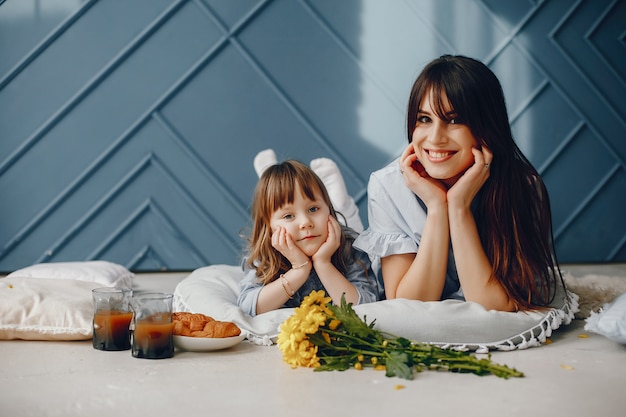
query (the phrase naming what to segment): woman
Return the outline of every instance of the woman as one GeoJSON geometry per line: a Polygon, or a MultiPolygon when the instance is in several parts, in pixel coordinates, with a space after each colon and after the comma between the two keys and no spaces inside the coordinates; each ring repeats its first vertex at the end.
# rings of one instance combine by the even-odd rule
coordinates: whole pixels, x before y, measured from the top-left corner
{"type": "Polygon", "coordinates": [[[514,311],[546,306],[552,301],[560,275],[553,245],[550,205],[546,188],[540,176],[513,140],[502,89],[497,78],[487,66],[472,58],[445,55],[429,63],[415,81],[410,95],[407,114],[408,145],[398,160],[371,175],[368,187],[369,227],[353,244],[379,260],[387,298],[407,298],[427,301],[456,298],[479,303],[489,310],[514,311]]]}

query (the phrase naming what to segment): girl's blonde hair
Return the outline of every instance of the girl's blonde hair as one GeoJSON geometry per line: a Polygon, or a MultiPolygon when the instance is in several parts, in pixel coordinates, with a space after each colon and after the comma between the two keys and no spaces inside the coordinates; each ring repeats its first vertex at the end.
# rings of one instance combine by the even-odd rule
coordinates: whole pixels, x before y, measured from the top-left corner
{"type": "MultiPolygon", "coordinates": [[[[333,217],[338,218],[325,186],[319,177],[307,165],[295,160],[287,160],[281,163],[273,165],[266,169],[261,176],[255,189],[252,205],[252,214],[253,226],[252,233],[248,240],[248,258],[246,264],[249,268],[256,268],[256,274],[260,281],[266,284],[276,279],[280,274],[285,272],[291,268],[289,261],[271,245],[272,230],[270,224],[271,216],[284,205],[293,203],[298,185],[304,197],[313,200],[320,197],[328,206],[333,217]]],[[[331,261],[342,274],[346,273],[349,260],[352,238],[347,237],[342,229],[340,247],[332,256],[331,261]]]]}

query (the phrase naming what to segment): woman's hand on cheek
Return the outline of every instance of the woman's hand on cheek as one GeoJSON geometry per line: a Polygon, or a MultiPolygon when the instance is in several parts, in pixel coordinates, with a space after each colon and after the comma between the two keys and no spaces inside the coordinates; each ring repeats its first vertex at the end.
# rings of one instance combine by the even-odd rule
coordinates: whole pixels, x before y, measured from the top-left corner
{"type": "Polygon", "coordinates": [[[421,199],[428,206],[441,203],[445,203],[446,199],[446,189],[443,183],[429,176],[415,153],[412,142],[405,149],[400,158],[399,165],[407,187],[421,199]]]}
{"type": "Polygon", "coordinates": [[[490,150],[483,146],[482,149],[475,148],[471,149],[474,156],[474,164],[465,172],[448,192],[448,202],[459,206],[469,207],[474,198],[490,176],[491,163],[493,159],[493,155],[490,150]]]}
{"type": "Polygon", "coordinates": [[[325,261],[330,262],[332,255],[336,252],[340,245],[341,239],[341,227],[335,218],[331,215],[329,215],[327,226],[327,230],[328,232],[326,240],[312,257],[313,262],[323,262],[325,261]]]}

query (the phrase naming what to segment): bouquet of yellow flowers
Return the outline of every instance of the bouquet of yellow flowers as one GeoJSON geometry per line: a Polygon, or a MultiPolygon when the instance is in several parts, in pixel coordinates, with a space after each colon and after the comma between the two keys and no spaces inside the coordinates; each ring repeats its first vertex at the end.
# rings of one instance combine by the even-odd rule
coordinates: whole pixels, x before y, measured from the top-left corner
{"type": "Polygon", "coordinates": [[[419,372],[423,370],[442,370],[480,375],[492,374],[503,378],[524,376],[522,372],[490,361],[490,356],[479,358],[472,353],[443,348],[430,344],[413,342],[405,338],[384,333],[374,328],[374,321],[368,324],[357,315],[350,304],[346,303],[343,297],[340,306],[332,305],[330,297],[325,297],[325,291],[312,291],[295,310],[294,314],[281,324],[277,343],[283,354],[283,359],[294,368],[299,367],[309,367],[319,371],[355,369],[362,369],[369,366],[380,370],[385,370],[388,377],[396,376],[407,379],[413,379],[414,371],[419,372]]]}

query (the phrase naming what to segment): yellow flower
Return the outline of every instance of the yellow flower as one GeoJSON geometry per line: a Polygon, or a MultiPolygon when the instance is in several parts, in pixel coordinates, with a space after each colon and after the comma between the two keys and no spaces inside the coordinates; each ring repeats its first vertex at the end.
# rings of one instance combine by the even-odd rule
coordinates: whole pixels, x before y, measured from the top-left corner
{"type": "Polygon", "coordinates": [[[313,345],[307,340],[303,340],[296,344],[295,349],[289,349],[283,350],[283,360],[293,368],[302,367],[310,367],[314,368],[319,366],[319,360],[317,356],[317,346],[313,345]]]}
{"type": "Polygon", "coordinates": [[[319,366],[319,360],[316,355],[318,347],[310,343],[304,332],[300,331],[298,327],[299,323],[297,320],[293,320],[287,319],[281,326],[281,331],[278,337],[277,342],[279,348],[282,352],[284,361],[289,364],[293,369],[299,366],[308,367],[315,367],[319,366]]]}
{"type": "Polygon", "coordinates": [[[301,306],[309,306],[314,304],[318,304],[320,306],[324,306],[332,300],[330,297],[325,297],[325,293],[322,289],[318,291],[313,291],[307,296],[302,300],[301,306]]]}
{"type": "Polygon", "coordinates": [[[305,333],[301,331],[299,327],[300,323],[294,315],[283,322],[280,327],[280,332],[277,339],[277,343],[280,349],[284,352],[287,350],[294,350],[299,342],[305,338],[305,333]]]}
{"type": "Polygon", "coordinates": [[[324,325],[326,320],[326,316],[318,309],[313,308],[307,312],[301,320],[300,328],[304,333],[308,334],[312,334],[316,333],[319,327],[324,325]]]}
{"type": "Polygon", "coordinates": [[[305,340],[300,343],[297,360],[298,360],[298,366],[314,368],[319,366],[319,359],[317,356],[318,347],[307,340],[305,340]]]}
{"type": "Polygon", "coordinates": [[[336,330],[341,323],[339,320],[335,319],[334,319],[330,321],[329,325],[329,329],[334,331],[335,330],[336,330]]]}
{"type": "MultiPolygon", "coordinates": [[[[309,296],[305,297],[301,305],[294,310],[294,314],[282,323],[280,327],[280,332],[277,339],[277,343],[283,354],[283,360],[294,368],[299,366],[306,367],[318,367],[320,364],[318,356],[317,358],[318,347],[309,341],[308,335],[315,334],[321,326],[325,326],[326,316],[325,311],[331,312],[325,305],[332,300],[328,297],[324,297],[324,291],[314,291],[309,296]]],[[[330,343],[330,338],[326,333],[325,337],[328,343],[330,343]]]]}
{"type": "Polygon", "coordinates": [[[331,297],[325,297],[325,293],[322,289],[318,291],[313,291],[307,296],[303,300],[299,308],[308,308],[313,306],[315,308],[330,316],[334,315],[328,307],[328,304],[332,301],[331,297]]]}

